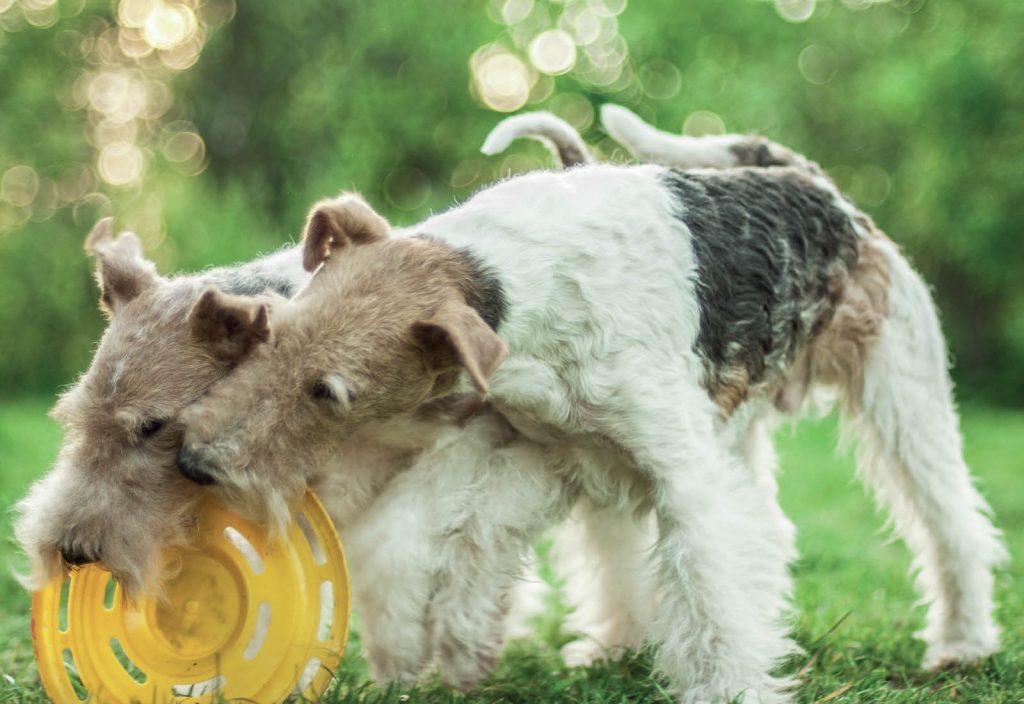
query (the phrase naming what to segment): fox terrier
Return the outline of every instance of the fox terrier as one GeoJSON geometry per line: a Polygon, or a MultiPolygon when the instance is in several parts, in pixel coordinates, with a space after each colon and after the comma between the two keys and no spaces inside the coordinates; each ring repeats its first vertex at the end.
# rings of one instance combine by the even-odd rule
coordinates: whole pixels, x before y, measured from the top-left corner
{"type": "MultiPolygon", "coordinates": [[[[556,523],[579,498],[607,516],[655,515],[658,536],[647,565],[659,605],[644,634],[656,648],[656,664],[687,703],[739,696],[760,702],[789,701],[791,680],[771,675],[774,666],[795,648],[784,624],[790,579],[791,532],[760,470],[746,461],[766,419],[799,410],[815,389],[834,391],[844,422],[859,440],[859,467],[912,550],[927,605],[925,667],[978,658],[998,648],[998,630],[992,618],[992,568],[1005,553],[963,459],[944,342],[928,288],[891,241],[814,168],[784,167],[681,171],[657,166],[594,165],[512,178],[477,194],[465,204],[398,234],[355,194],[319,203],[311,210],[304,236],[304,266],[317,273],[303,292],[273,309],[268,334],[250,349],[237,370],[180,413],[183,437],[177,463],[187,476],[199,477],[242,511],[283,515],[269,507],[291,505],[352,435],[403,422],[423,404],[455,392],[484,395],[516,431],[505,444],[475,440],[470,426],[447,446],[435,448],[438,473],[403,473],[410,484],[403,504],[380,529],[396,552],[377,562],[378,579],[390,571],[390,610],[405,611],[444,561],[453,621],[482,618],[475,605],[494,603],[491,556],[516,555],[544,523],[556,523]],[[491,464],[495,446],[509,461],[491,464]],[[539,463],[520,462],[540,447],[539,463]]],[[[387,489],[377,503],[390,506],[387,489]]]]}
{"type": "MultiPolygon", "coordinates": [[[[635,518],[621,512],[593,506],[585,497],[578,499],[569,518],[559,528],[553,547],[554,566],[562,585],[562,599],[570,609],[562,630],[577,637],[562,648],[561,654],[566,664],[586,666],[642,645],[646,626],[655,612],[658,600],[643,572],[643,556],[653,548],[657,533],[652,515],[635,518]]],[[[621,106],[606,103],[601,110],[602,127],[631,154],[642,159],[680,168],[731,168],[741,166],[795,166],[815,175],[823,175],[822,169],[802,155],[760,136],[736,134],[695,137],[672,135],[658,130],[621,106]]],[[[595,162],[595,158],[574,128],[547,112],[532,112],[513,116],[500,122],[486,138],[481,150],[485,155],[503,152],[518,138],[532,138],[548,146],[556,165],[566,168],[595,162]]],[[[772,440],[773,419],[764,418],[752,423],[743,446],[744,462],[753,469],[758,483],[772,496],[777,492],[777,461],[772,440]]],[[[796,557],[795,528],[779,510],[775,519],[790,559],[796,557]]]]}

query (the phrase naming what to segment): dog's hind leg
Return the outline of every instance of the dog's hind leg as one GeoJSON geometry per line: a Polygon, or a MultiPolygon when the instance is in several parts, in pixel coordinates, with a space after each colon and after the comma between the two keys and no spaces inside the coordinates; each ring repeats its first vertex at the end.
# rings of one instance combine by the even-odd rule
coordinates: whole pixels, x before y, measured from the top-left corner
{"type": "Polygon", "coordinates": [[[656,600],[647,565],[649,555],[656,541],[656,531],[652,515],[635,516],[633,511],[616,507],[597,508],[588,499],[581,499],[575,506],[569,519],[559,528],[554,548],[556,566],[564,585],[563,591],[565,602],[572,609],[562,630],[580,637],[561,648],[562,659],[570,666],[587,666],[601,659],[616,659],[628,648],[637,648],[643,643],[656,607],[656,600]]]}
{"type": "Polygon", "coordinates": [[[891,514],[895,527],[913,552],[919,587],[928,606],[924,636],[927,647],[923,665],[928,669],[975,659],[997,650],[999,631],[993,620],[993,567],[1006,557],[1000,536],[988,518],[989,508],[973,483],[962,454],[962,443],[948,374],[946,350],[935,309],[925,284],[890,243],[879,241],[874,252],[881,253],[888,266],[887,311],[874,344],[866,353],[862,382],[854,384],[846,403],[845,423],[858,440],[858,472],[891,514]]]}

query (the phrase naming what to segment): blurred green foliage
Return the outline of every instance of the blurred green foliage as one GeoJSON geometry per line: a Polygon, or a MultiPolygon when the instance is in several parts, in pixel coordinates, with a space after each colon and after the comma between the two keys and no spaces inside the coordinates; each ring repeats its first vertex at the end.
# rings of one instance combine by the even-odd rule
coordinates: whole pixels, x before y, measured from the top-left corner
{"type": "MultiPolygon", "coordinates": [[[[557,27],[560,15],[585,5],[584,0],[482,0],[342,2],[251,0],[190,5],[205,23],[204,46],[195,66],[165,70],[137,61],[144,79],[152,69],[172,90],[167,109],[129,135],[146,159],[142,180],[118,187],[96,177],[97,152],[113,128],[97,126],[96,112],[80,106],[81,74],[110,64],[89,39],[117,26],[117,1],[59,0],[57,15],[40,20],[11,0],[0,3],[0,171],[27,164],[40,179],[34,203],[18,205],[21,172],[13,172],[0,213],[0,392],[52,391],[84,369],[103,324],[81,242],[98,215],[110,210],[124,227],[137,230],[162,271],[187,270],[246,259],[296,237],[310,202],[341,189],[358,189],[400,225],[441,209],[501,175],[549,163],[536,145],[517,146],[510,157],[484,158],[477,153],[484,136],[502,116],[472,89],[471,55],[493,42],[527,63],[530,33],[557,27]],[[184,166],[169,145],[175,130],[201,135],[206,151],[184,166]],[[62,185],[84,168],[92,185],[84,194],[62,185]]],[[[962,388],[1011,404],[1024,396],[1024,289],[1016,281],[1024,258],[1020,216],[1024,195],[1024,31],[1024,4],[1008,0],[776,0],[597,0],[618,38],[608,46],[628,49],[616,80],[591,80],[582,67],[551,79],[529,68],[532,100],[522,109],[554,109],[576,123],[607,158],[617,158],[614,146],[594,124],[592,108],[608,101],[625,104],[664,129],[757,131],[804,152],[823,165],[904,249],[935,287],[962,388]]]]}

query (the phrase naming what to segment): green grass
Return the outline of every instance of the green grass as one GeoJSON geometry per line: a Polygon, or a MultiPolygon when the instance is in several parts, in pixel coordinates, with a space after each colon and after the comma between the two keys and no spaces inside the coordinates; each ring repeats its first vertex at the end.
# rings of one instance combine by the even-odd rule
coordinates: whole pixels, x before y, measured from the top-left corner
{"type": "MultiPolygon", "coordinates": [[[[916,670],[924,647],[912,637],[923,621],[907,576],[909,558],[901,544],[890,542],[874,509],[853,477],[851,459],[832,457],[837,434],[833,420],[801,423],[778,437],[783,463],[781,497],[785,510],[798,525],[801,560],[794,566],[798,591],[793,630],[807,654],[784,664],[783,671],[802,674],[799,702],[958,702],[1024,702],[1024,595],[1018,585],[1024,580],[1024,566],[1014,561],[998,578],[999,619],[1005,630],[1003,652],[982,663],[929,676],[916,670]]],[[[398,704],[402,702],[668,702],[663,682],[651,677],[648,657],[635,653],[621,662],[572,671],[559,666],[556,649],[561,643],[553,616],[544,623],[536,640],[511,645],[494,676],[468,696],[453,693],[432,680],[414,689],[380,689],[367,683],[366,666],[358,655],[358,636],[353,636],[335,688],[324,700],[336,703],[398,704]]],[[[992,504],[1012,555],[1020,555],[1024,544],[1024,495],[1020,465],[1024,454],[1024,413],[973,407],[963,413],[968,460],[992,504]]],[[[18,563],[7,519],[0,528],[0,662],[0,702],[44,702],[33,664],[29,631],[28,598],[9,574],[18,563]]],[[[28,483],[51,464],[60,435],[45,415],[48,401],[28,400],[0,403],[0,505],[9,506],[23,493],[28,483]]]]}

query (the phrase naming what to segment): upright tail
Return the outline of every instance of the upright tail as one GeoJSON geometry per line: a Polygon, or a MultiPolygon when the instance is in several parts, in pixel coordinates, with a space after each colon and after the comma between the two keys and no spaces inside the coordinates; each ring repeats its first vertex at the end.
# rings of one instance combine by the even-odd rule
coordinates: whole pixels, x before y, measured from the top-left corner
{"type": "Polygon", "coordinates": [[[800,168],[816,175],[825,175],[820,166],[790,149],[759,136],[732,134],[696,137],[668,133],[657,129],[626,108],[611,103],[601,107],[601,121],[604,129],[638,159],[684,169],[695,168],[731,168],[741,166],[767,167],[772,166],[790,166],[800,168]]]}
{"type": "Polygon", "coordinates": [[[531,138],[541,142],[550,149],[558,165],[563,169],[578,165],[592,163],[595,159],[578,132],[565,121],[548,112],[539,111],[511,116],[498,124],[487,137],[481,149],[482,153],[492,155],[505,151],[513,141],[519,138],[531,138]]]}

